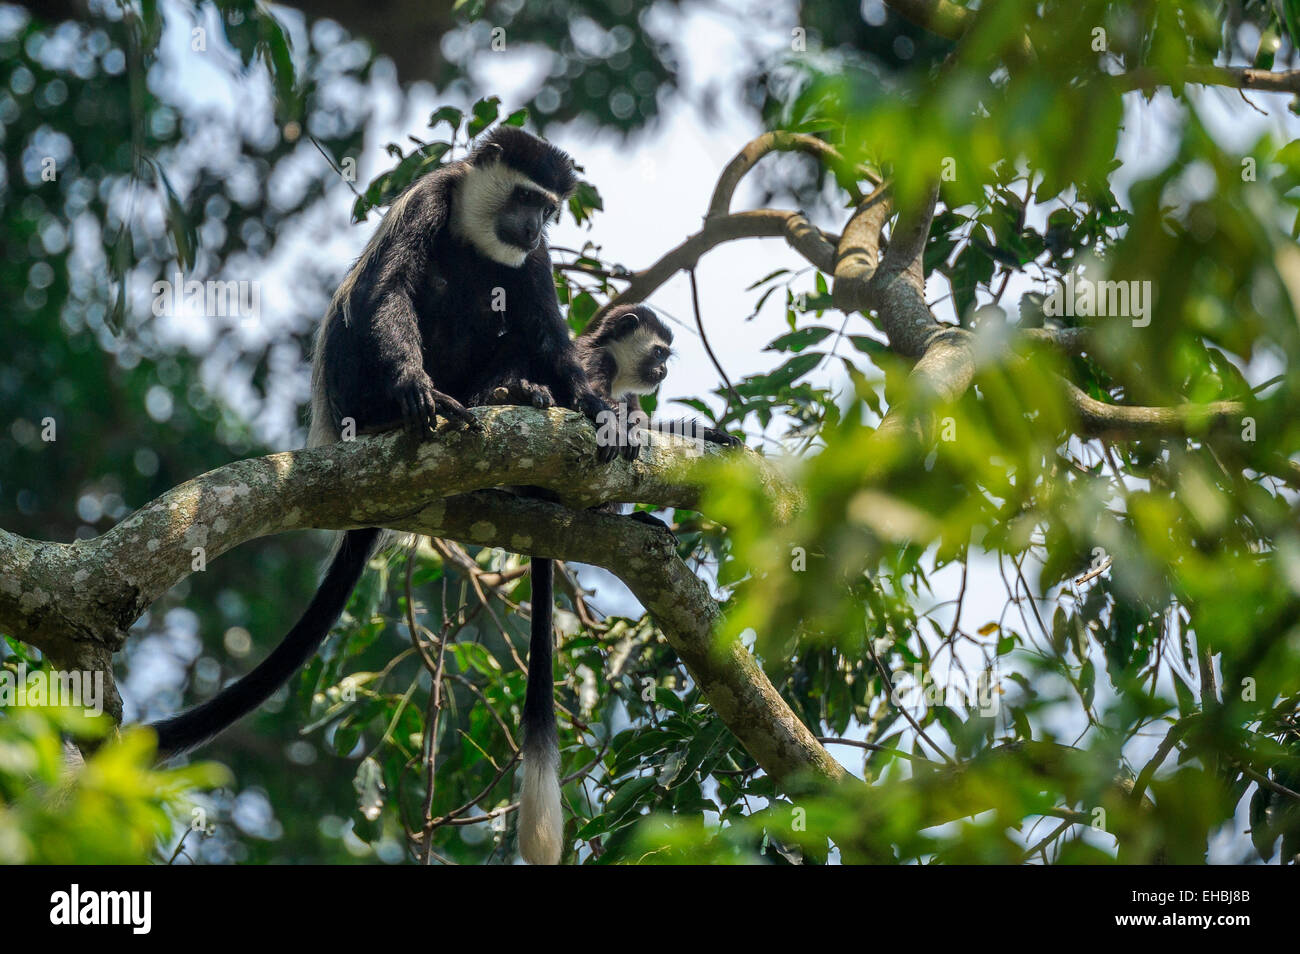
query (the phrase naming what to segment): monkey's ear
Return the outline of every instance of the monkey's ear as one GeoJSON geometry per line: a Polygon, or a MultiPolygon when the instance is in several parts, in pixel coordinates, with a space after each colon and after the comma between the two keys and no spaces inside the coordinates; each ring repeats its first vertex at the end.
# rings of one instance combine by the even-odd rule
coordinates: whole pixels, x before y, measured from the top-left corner
{"type": "Polygon", "coordinates": [[[498,142],[487,142],[481,147],[475,160],[475,164],[484,167],[492,165],[502,160],[504,153],[503,147],[498,142]]]}
{"type": "Polygon", "coordinates": [[[630,310],[617,316],[615,323],[615,337],[622,338],[634,332],[640,324],[640,316],[635,310],[630,310]]]}

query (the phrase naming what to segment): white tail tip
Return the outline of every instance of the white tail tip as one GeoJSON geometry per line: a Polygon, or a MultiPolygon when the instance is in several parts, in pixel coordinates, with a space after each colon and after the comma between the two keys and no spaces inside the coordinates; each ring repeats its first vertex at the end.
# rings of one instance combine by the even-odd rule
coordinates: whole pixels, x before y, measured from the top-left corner
{"type": "Polygon", "coordinates": [[[539,752],[526,750],[523,759],[523,781],[520,799],[519,830],[519,849],[524,860],[533,865],[554,865],[559,863],[563,850],[563,821],[559,772],[559,753],[555,749],[539,752]]]}

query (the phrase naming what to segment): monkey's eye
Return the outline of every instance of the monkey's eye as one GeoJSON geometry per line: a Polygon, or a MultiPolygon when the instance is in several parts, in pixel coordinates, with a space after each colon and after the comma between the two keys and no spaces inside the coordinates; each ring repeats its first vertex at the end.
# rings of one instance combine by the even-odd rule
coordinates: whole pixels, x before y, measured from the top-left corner
{"type": "Polygon", "coordinates": [[[666,361],[670,354],[669,349],[663,346],[655,346],[652,353],[655,359],[659,361],[666,361]]]}
{"type": "Polygon", "coordinates": [[[545,218],[549,219],[554,217],[558,211],[557,206],[553,203],[547,203],[544,209],[544,214],[545,218]]]}

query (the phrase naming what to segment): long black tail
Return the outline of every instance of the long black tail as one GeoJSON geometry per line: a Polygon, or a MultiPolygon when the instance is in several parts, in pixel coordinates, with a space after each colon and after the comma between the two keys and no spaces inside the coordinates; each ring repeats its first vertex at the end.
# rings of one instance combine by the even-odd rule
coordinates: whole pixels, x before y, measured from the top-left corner
{"type": "Polygon", "coordinates": [[[560,764],[553,692],[553,565],[550,559],[532,559],[532,612],[527,684],[523,714],[523,777],[519,814],[519,842],[521,855],[531,864],[557,864],[562,856],[563,822],[559,773],[560,764]]]}
{"type": "Polygon", "coordinates": [[[237,682],[222,690],[212,699],[190,710],[152,725],[158,736],[159,755],[164,758],[185,752],[212,738],[265,701],[299,669],[317,650],[342,612],[381,534],[376,527],[347,532],[320,585],[305,611],[283,640],[264,661],[237,682]]]}

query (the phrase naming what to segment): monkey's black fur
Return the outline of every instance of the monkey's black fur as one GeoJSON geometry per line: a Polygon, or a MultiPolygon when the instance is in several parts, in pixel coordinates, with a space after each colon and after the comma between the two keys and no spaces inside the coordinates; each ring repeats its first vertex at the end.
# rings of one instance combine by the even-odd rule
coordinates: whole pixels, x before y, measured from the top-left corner
{"type": "MultiPolygon", "coordinates": [[[[517,385],[520,379],[546,387],[559,405],[578,410],[593,420],[609,406],[587,384],[556,299],[549,249],[540,235],[520,268],[487,259],[468,239],[449,228],[457,185],[474,168],[502,161],[562,197],[576,185],[570,159],[562,151],[514,127],[499,127],[466,161],[449,165],[417,181],[389,212],[381,250],[362,258],[342,300],[332,303],[341,320],[327,321],[322,342],[328,410],[336,428],[349,416],[361,431],[403,423],[418,430],[432,421],[435,407],[466,420],[464,407],[486,403],[495,387],[517,385]]],[[[607,460],[617,449],[603,448],[607,460]]]]}
{"type": "Polygon", "coordinates": [[[380,530],[368,528],[347,533],[323,580],[305,611],[276,649],[252,671],[208,701],[181,714],[153,725],[158,737],[159,754],[165,757],[186,751],[206,741],[253,710],[268,698],[312,656],[341,613],[379,537],[380,530]]]}
{"type": "MultiPolygon", "coordinates": [[[[611,406],[588,384],[558,305],[543,227],[576,185],[572,160],[561,150],[515,127],[497,127],[467,159],[447,165],[418,180],[396,200],[330,304],[319,335],[313,379],[313,445],[337,440],[350,420],[357,434],[403,426],[416,435],[428,433],[438,412],[467,426],[479,426],[467,407],[486,403],[499,387],[578,410],[593,421],[611,406]],[[464,184],[475,176],[475,203],[465,200],[464,184]]],[[[315,652],[342,611],[381,535],[378,529],[349,530],[310,605],[279,647],[248,675],[201,706],[155,725],[162,755],[176,754],[204,742],[262,703],[315,652]]],[[[533,636],[534,665],[550,691],[550,625],[543,640],[533,636]]],[[[637,455],[637,445],[620,432],[618,444],[600,447],[600,459],[637,455]]]]}
{"type": "Polygon", "coordinates": [[[525,739],[532,746],[547,748],[558,745],[558,735],[554,707],[552,607],[553,603],[553,565],[550,559],[534,559],[531,566],[532,618],[530,637],[529,667],[522,720],[525,739]]]}

